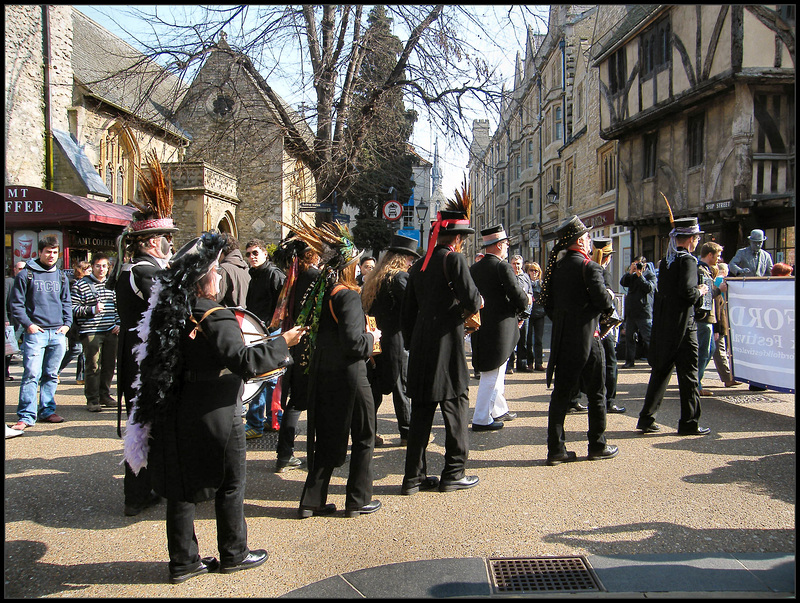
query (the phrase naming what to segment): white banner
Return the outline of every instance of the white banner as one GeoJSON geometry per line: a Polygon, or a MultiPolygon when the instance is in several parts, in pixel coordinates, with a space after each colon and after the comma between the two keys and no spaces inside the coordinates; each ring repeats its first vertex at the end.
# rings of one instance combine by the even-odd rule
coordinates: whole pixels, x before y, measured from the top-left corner
{"type": "Polygon", "coordinates": [[[727,278],[728,314],[730,329],[730,342],[734,378],[751,384],[791,393],[795,393],[795,278],[760,277],[756,278],[727,278]]]}

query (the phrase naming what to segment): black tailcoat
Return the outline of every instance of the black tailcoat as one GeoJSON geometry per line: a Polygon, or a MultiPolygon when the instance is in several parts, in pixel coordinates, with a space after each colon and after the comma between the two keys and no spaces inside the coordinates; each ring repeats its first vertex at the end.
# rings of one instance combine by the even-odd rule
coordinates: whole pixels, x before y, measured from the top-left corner
{"type": "MultiPolygon", "coordinates": [[[[282,336],[260,344],[246,346],[236,317],[231,309],[221,309],[208,315],[202,322],[202,332],[190,339],[189,333],[195,325],[188,321],[181,335],[181,362],[178,369],[177,399],[173,401],[169,410],[156,416],[151,434],[152,439],[148,460],[148,467],[153,488],[157,493],[169,499],[190,502],[197,502],[212,499],[225,478],[226,455],[231,437],[243,437],[243,431],[234,432],[234,417],[241,417],[241,398],[243,390],[243,379],[275,369],[288,361],[289,350],[282,336]]],[[[222,307],[214,301],[202,298],[197,300],[192,312],[196,321],[200,322],[206,312],[213,307],[222,307]]],[[[244,452],[244,446],[233,447],[244,452]]]]}
{"type": "Polygon", "coordinates": [[[425,271],[421,270],[425,258],[418,259],[409,270],[409,280],[401,311],[401,325],[405,344],[409,352],[408,379],[408,394],[414,405],[436,403],[443,400],[455,399],[467,391],[470,377],[464,349],[464,311],[471,314],[478,311],[480,306],[480,294],[470,274],[467,262],[462,253],[452,253],[448,246],[440,245],[435,248],[425,271]],[[447,261],[447,276],[452,284],[452,290],[445,275],[444,261],[447,261]]]}
{"type": "Polygon", "coordinates": [[[648,360],[651,367],[661,368],[674,364],[676,354],[681,342],[689,330],[697,331],[694,319],[694,307],[702,297],[698,288],[698,264],[696,258],[685,251],[680,251],[670,267],[664,258],[661,262],[658,277],[658,283],[653,305],[653,323],[648,360]]]}
{"type": "Polygon", "coordinates": [[[613,310],[613,298],[606,289],[603,268],[598,264],[588,259],[578,251],[567,250],[565,256],[557,262],[552,276],[549,298],[551,305],[547,310],[553,322],[550,356],[547,369],[547,381],[549,386],[554,370],[558,367],[564,368],[567,372],[574,371],[576,381],[589,356],[594,333],[597,328],[600,314],[613,310]]]}
{"type": "Polygon", "coordinates": [[[517,316],[528,308],[528,298],[510,264],[491,254],[486,254],[482,259],[471,266],[470,272],[477,287],[484,300],[484,307],[480,310],[481,322],[480,329],[471,335],[472,353],[472,362],[475,369],[480,372],[491,371],[505,364],[516,345],[520,334],[517,316]]]}

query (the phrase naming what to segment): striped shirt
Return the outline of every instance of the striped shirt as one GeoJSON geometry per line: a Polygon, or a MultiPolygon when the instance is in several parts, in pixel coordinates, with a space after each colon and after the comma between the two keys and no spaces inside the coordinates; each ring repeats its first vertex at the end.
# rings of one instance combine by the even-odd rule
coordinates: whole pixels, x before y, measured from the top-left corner
{"type": "Polygon", "coordinates": [[[94,276],[90,274],[78,280],[74,283],[71,291],[73,312],[78,326],[79,334],[95,333],[108,331],[119,325],[120,321],[116,306],[116,292],[106,288],[104,283],[97,280],[94,276]],[[99,300],[105,305],[102,313],[96,315],[96,307],[99,300]]]}

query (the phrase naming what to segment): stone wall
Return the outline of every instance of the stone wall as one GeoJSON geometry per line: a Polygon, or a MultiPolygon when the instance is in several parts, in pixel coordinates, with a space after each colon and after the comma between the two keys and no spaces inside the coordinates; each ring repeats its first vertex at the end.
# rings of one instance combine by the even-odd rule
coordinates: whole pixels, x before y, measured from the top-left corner
{"type": "Polygon", "coordinates": [[[38,5],[5,5],[5,184],[27,185],[44,188],[45,172],[44,111],[42,65],[42,8],[38,5]]]}

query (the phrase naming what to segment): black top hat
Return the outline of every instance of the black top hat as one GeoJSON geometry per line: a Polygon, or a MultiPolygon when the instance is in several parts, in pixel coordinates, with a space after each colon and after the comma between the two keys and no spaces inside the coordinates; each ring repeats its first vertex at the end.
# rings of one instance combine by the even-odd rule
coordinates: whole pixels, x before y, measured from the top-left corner
{"type": "Polygon", "coordinates": [[[484,248],[510,238],[506,233],[502,225],[495,225],[497,226],[492,226],[485,229],[481,230],[482,242],[482,246],[484,248]]]}
{"type": "Polygon", "coordinates": [[[684,218],[680,218],[674,219],[673,228],[676,235],[686,235],[703,234],[704,231],[701,230],[699,226],[697,217],[688,217],[684,218]]]}
{"type": "Polygon", "coordinates": [[[175,273],[180,272],[185,275],[184,282],[191,283],[197,282],[210,271],[215,262],[217,262],[226,243],[224,237],[217,233],[205,232],[199,237],[185,244],[169,259],[168,270],[175,273]]]}
{"type": "Polygon", "coordinates": [[[595,249],[602,251],[606,255],[614,253],[612,242],[613,241],[609,238],[598,237],[600,238],[594,238],[592,242],[595,249]]]}
{"type": "Polygon", "coordinates": [[[577,215],[573,215],[559,226],[555,233],[558,238],[558,243],[562,246],[566,246],[591,229],[584,225],[577,215]]]}
{"type": "Polygon", "coordinates": [[[417,258],[421,257],[417,251],[418,243],[416,239],[395,233],[392,237],[388,251],[410,255],[417,258]]]}
{"type": "Polygon", "coordinates": [[[457,211],[443,210],[439,212],[440,229],[440,233],[457,234],[472,234],[476,231],[469,227],[469,219],[463,212],[457,211]],[[458,222],[466,222],[464,223],[456,223],[458,222]]]}

